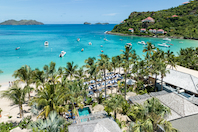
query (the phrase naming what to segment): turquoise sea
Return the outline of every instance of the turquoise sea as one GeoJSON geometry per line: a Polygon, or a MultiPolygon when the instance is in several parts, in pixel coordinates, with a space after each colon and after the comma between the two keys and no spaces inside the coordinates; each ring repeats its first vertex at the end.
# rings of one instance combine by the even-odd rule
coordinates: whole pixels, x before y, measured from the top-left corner
{"type": "MultiPolygon", "coordinates": [[[[142,51],[145,46],[137,44],[138,41],[152,42],[157,48],[159,46],[156,44],[163,43],[162,38],[150,38],[144,37],[120,36],[103,34],[105,33],[103,32],[112,30],[115,25],[114,24],[104,25],[94,25],[72,24],[59,25],[43,25],[21,26],[0,26],[0,69],[4,71],[0,76],[0,84],[8,81],[13,79],[11,76],[15,70],[19,69],[23,65],[29,65],[32,69],[37,68],[41,69],[46,64],[48,64],[52,61],[56,62],[57,68],[60,66],[66,66],[67,62],[72,61],[80,66],[84,64],[84,60],[90,57],[94,57],[98,58],[98,55],[101,54],[101,50],[110,57],[120,54],[122,52],[119,50],[124,49],[124,44],[131,42],[138,55],[142,56],[143,55],[142,51]],[[63,58],[59,58],[59,55],[62,50],[67,52],[63,58]],[[45,41],[50,42],[48,47],[43,46],[45,41]],[[16,46],[21,48],[19,50],[15,50],[16,46]],[[77,38],[80,38],[80,42],[76,42],[77,38]],[[90,41],[93,45],[87,45],[90,41]],[[84,48],[84,52],[80,52],[82,48],[84,48]],[[108,41],[104,41],[105,37],[108,41]],[[120,41],[121,38],[124,41],[120,41]],[[103,47],[100,46],[103,45],[103,47]]],[[[169,48],[165,48],[159,47],[161,49],[165,50],[165,51],[169,49],[177,54],[180,48],[193,47],[198,46],[198,41],[194,40],[186,40],[172,39],[171,43],[174,45],[169,48]]]]}

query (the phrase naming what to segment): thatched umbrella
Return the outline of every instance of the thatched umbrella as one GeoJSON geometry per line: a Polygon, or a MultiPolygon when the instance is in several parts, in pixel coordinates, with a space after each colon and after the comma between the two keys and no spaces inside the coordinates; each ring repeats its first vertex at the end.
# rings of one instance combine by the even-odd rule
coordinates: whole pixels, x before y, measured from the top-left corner
{"type": "Polygon", "coordinates": [[[95,112],[99,112],[104,110],[104,106],[99,104],[93,107],[93,108],[95,112]]]}

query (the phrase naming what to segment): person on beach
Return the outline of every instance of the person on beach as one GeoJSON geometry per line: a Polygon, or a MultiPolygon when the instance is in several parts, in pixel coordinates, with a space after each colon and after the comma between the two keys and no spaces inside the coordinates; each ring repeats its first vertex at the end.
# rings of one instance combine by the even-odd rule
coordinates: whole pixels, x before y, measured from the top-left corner
{"type": "Polygon", "coordinates": [[[9,87],[11,87],[11,84],[9,80],[9,87]]]}

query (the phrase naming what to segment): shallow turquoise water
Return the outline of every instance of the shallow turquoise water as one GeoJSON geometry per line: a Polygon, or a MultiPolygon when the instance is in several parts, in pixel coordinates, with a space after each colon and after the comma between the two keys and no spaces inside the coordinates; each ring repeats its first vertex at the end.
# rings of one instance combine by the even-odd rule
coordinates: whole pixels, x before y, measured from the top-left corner
{"type": "Polygon", "coordinates": [[[89,107],[86,107],[82,109],[78,109],[79,117],[84,116],[86,116],[90,114],[90,110],[89,107]]]}
{"type": "MultiPolygon", "coordinates": [[[[0,75],[0,83],[10,80],[12,75],[14,71],[18,69],[23,65],[30,65],[32,69],[37,68],[42,69],[45,64],[48,64],[52,61],[56,62],[57,68],[60,66],[65,66],[68,61],[72,61],[80,66],[84,64],[84,60],[90,57],[94,57],[98,58],[98,56],[101,52],[101,50],[110,57],[120,54],[122,52],[119,50],[124,49],[124,44],[131,42],[138,55],[142,56],[143,55],[142,51],[144,47],[136,43],[139,41],[152,42],[158,48],[157,44],[164,42],[161,38],[134,37],[121,36],[109,35],[105,35],[104,32],[112,30],[115,25],[114,24],[104,25],[96,25],[68,24],[66,25],[44,25],[22,26],[0,26],[0,69],[4,71],[4,73],[0,75]],[[59,58],[59,55],[62,50],[66,51],[67,53],[63,58],[59,58]],[[49,42],[49,46],[45,48],[44,44],[45,40],[49,42]],[[80,42],[76,42],[77,37],[81,39],[80,42]],[[16,47],[21,47],[18,51],[15,50],[16,47]],[[92,41],[92,46],[87,44],[92,41]],[[79,51],[84,47],[84,52],[79,51]],[[106,37],[108,41],[104,41],[104,37],[106,37]],[[101,49],[100,45],[104,45],[101,49]],[[123,41],[118,40],[123,38],[123,41]]],[[[166,51],[166,50],[170,49],[171,51],[178,52],[182,48],[190,47],[194,47],[198,46],[198,41],[192,40],[184,40],[172,39],[171,43],[174,44],[171,48],[164,48],[158,47],[166,51]],[[181,41],[184,43],[179,43],[181,41]]]]}

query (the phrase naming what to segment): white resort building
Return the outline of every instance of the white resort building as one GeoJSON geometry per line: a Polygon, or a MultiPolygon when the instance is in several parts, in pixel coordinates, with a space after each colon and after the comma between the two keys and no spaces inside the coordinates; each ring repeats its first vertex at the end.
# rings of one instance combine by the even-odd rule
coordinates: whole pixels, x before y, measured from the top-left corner
{"type": "Polygon", "coordinates": [[[130,28],[127,30],[133,33],[134,31],[134,29],[132,28],[130,28]]]}

